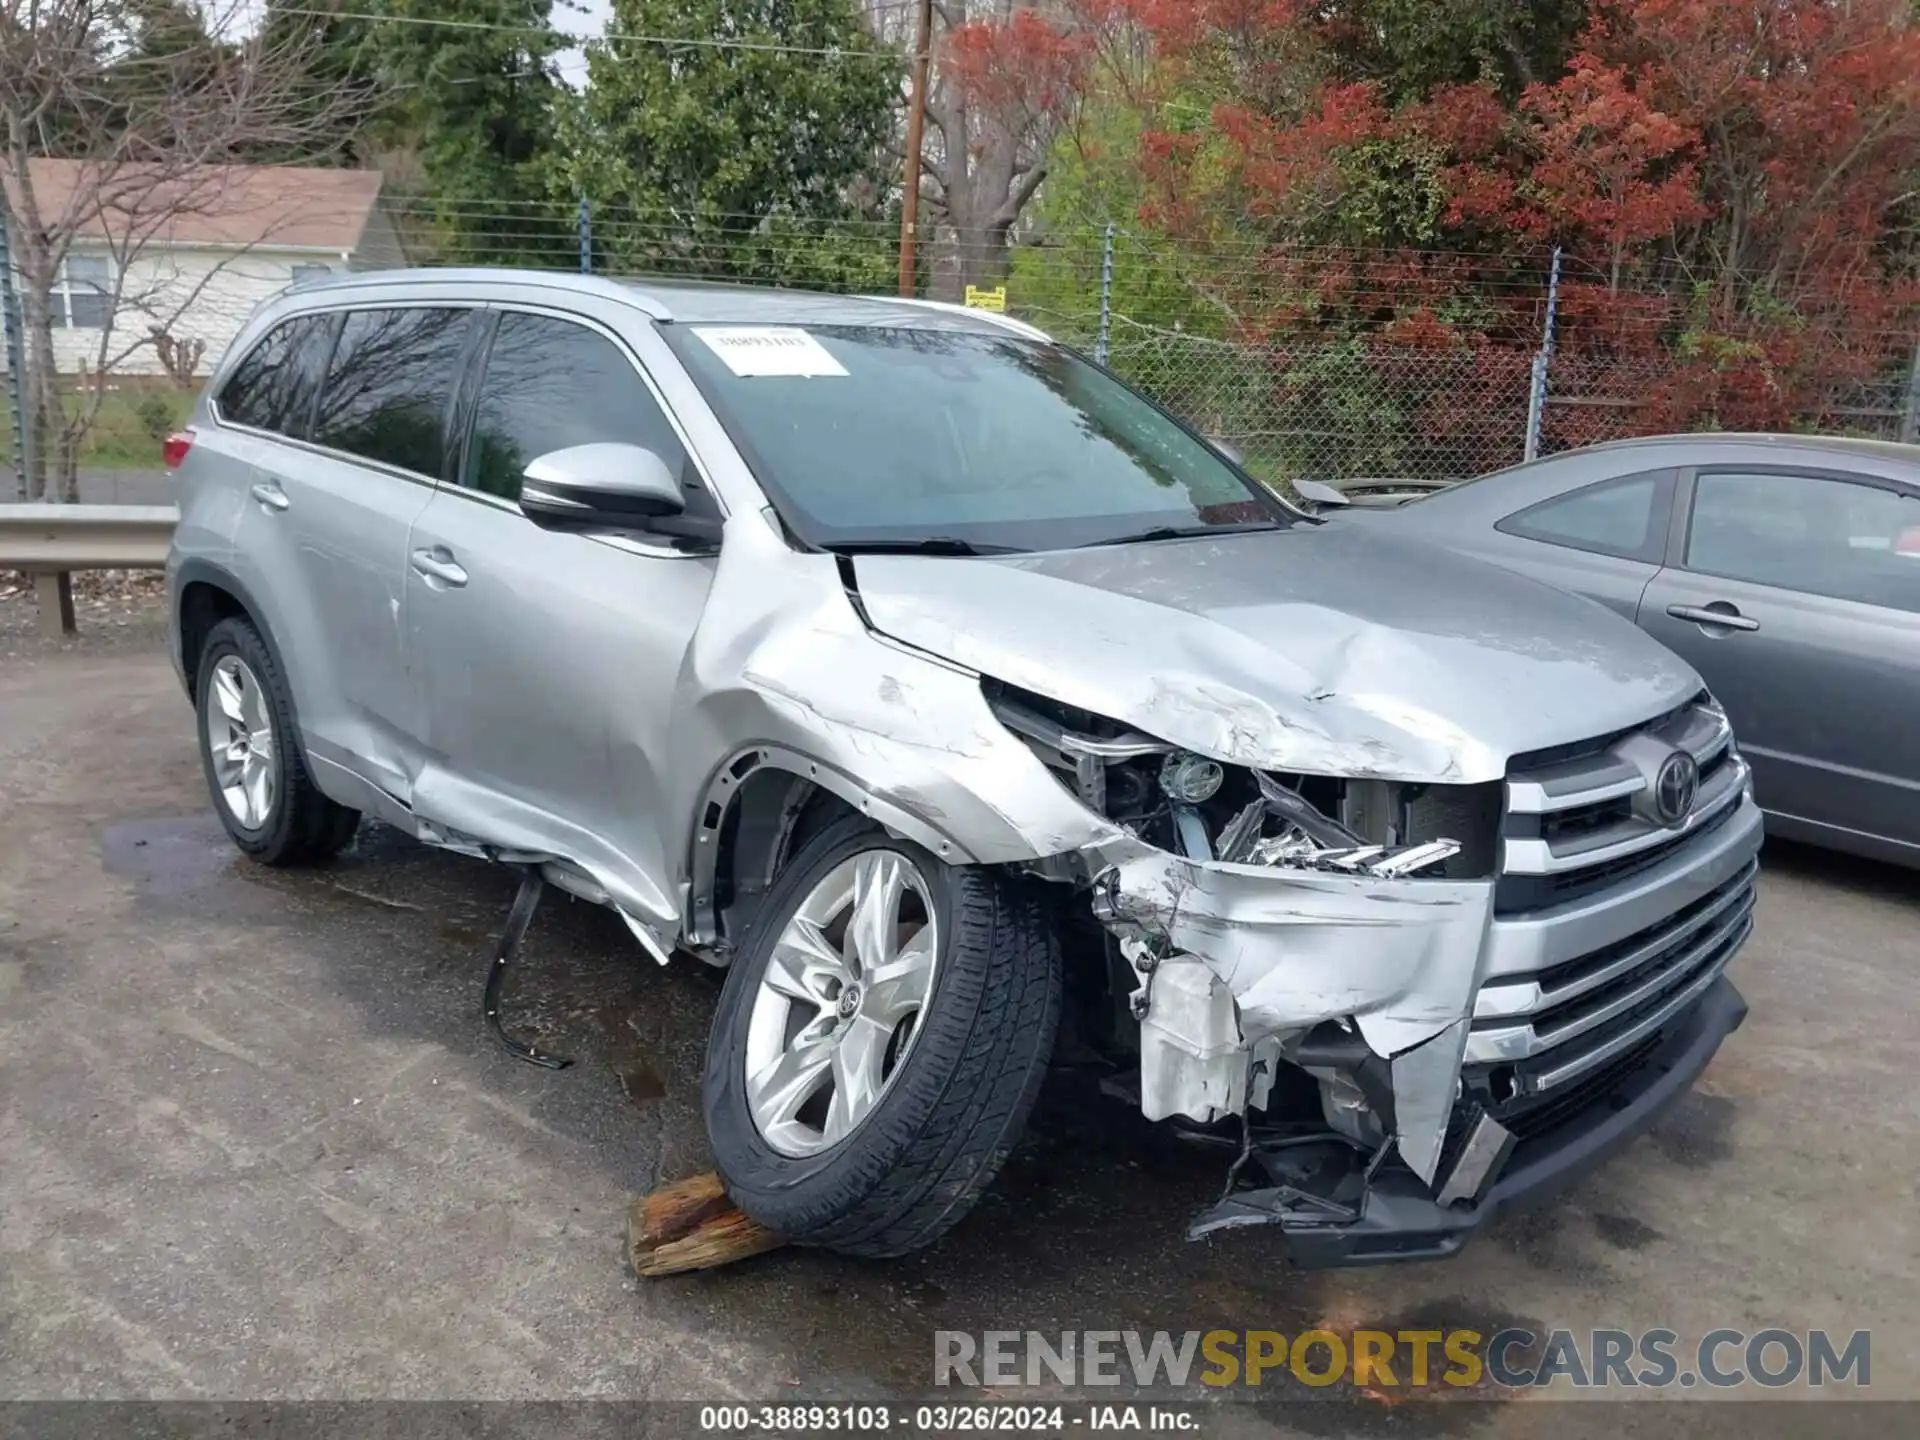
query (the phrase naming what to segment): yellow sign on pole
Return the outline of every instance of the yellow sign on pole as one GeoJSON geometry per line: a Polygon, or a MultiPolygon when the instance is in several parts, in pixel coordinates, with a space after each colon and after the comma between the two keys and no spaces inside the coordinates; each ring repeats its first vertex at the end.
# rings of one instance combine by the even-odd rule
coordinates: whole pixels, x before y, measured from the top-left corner
{"type": "Polygon", "coordinates": [[[968,284],[965,291],[965,305],[970,308],[976,308],[1002,313],[1006,311],[1007,293],[1004,285],[988,290],[968,284]]]}

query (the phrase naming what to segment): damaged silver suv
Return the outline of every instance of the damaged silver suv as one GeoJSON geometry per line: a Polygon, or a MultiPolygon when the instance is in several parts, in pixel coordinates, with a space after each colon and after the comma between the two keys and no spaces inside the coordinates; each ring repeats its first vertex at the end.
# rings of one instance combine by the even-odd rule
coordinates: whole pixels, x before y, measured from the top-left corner
{"type": "Polygon", "coordinates": [[[212,801],[238,847],[270,865],[321,860],[349,842],[361,815],[525,873],[503,956],[547,885],[615,908],[647,955],[726,967],[702,1098],[717,1165],[737,1203],[776,1232],[859,1255],[896,1255],[929,1243],[966,1213],[1018,1138],[1063,1025],[1149,1117],[1213,1134],[1237,1160],[1231,1193],[1191,1228],[1280,1224],[1303,1265],[1353,1264],[1451,1253],[1495,1208],[1556,1183],[1640,1129],[1689,1085],[1745,1011],[1723,971],[1750,929],[1760,818],[1724,717],[1685,664],[1604,609],[1477,563],[1296,514],[1200,437],[1096,366],[1017,321],[933,304],[495,271],[356,275],[283,295],[252,318],[176,445],[181,516],[169,571],[174,658],[193,698],[212,801]]]}

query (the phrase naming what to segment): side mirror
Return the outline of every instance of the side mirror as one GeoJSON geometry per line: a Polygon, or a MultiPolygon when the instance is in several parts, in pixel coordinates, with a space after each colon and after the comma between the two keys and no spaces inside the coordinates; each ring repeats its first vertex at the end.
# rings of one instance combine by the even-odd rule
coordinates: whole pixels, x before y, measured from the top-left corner
{"type": "Polygon", "coordinates": [[[686,504],[678,479],[658,453],[636,445],[604,441],[564,448],[538,457],[525,467],[518,506],[533,522],[551,528],[649,528],[651,522],[681,515],[686,504]]]}
{"type": "Polygon", "coordinates": [[[1317,505],[1336,507],[1344,507],[1350,504],[1349,498],[1341,491],[1321,481],[1298,477],[1290,482],[1295,492],[1303,498],[1317,505]]]}

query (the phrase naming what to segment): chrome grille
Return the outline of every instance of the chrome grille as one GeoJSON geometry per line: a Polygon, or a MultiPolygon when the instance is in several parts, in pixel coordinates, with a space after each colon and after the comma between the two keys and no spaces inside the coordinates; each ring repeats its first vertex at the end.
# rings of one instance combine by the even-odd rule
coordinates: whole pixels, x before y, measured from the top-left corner
{"type": "Polygon", "coordinates": [[[1703,699],[1640,730],[1615,738],[1609,748],[1530,766],[1524,758],[1509,772],[1495,913],[1508,915],[1547,908],[1604,889],[1659,863],[1728,819],[1746,788],[1748,768],[1733,748],[1731,731],[1719,707],[1703,699]],[[1691,812],[1677,825],[1665,825],[1643,813],[1651,780],[1622,752],[1643,741],[1690,752],[1698,769],[1699,786],[1691,812]]]}
{"type": "MultiPolygon", "coordinates": [[[[1521,760],[1509,772],[1496,916],[1552,923],[1555,908],[1606,892],[1694,847],[1712,850],[1712,836],[1734,817],[1747,788],[1747,772],[1720,708],[1703,697],[1635,731],[1521,760]],[[1648,758],[1668,755],[1674,748],[1692,754],[1701,780],[1692,808],[1678,824],[1664,825],[1650,815],[1648,758]]],[[[1709,988],[1751,930],[1757,864],[1750,861],[1710,891],[1613,943],[1530,972],[1493,974],[1479,991],[1465,1058],[1469,1080],[1508,1109],[1564,1102],[1600,1069],[1613,1069],[1646,1046],[1709,988]]]]}

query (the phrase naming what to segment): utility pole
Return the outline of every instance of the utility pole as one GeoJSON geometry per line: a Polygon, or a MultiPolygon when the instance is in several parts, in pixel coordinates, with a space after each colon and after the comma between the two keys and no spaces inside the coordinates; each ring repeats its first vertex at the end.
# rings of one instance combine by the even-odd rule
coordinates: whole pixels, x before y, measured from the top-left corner
{"type": "Polygon", "coordinates": [[[932,0],[920,0],[911,76],[902,201],[902,220],[899,253],[898,291],[902,297],[912,298],[917,290],[918,213],[925,112],[930,61],[932,0]]]}

